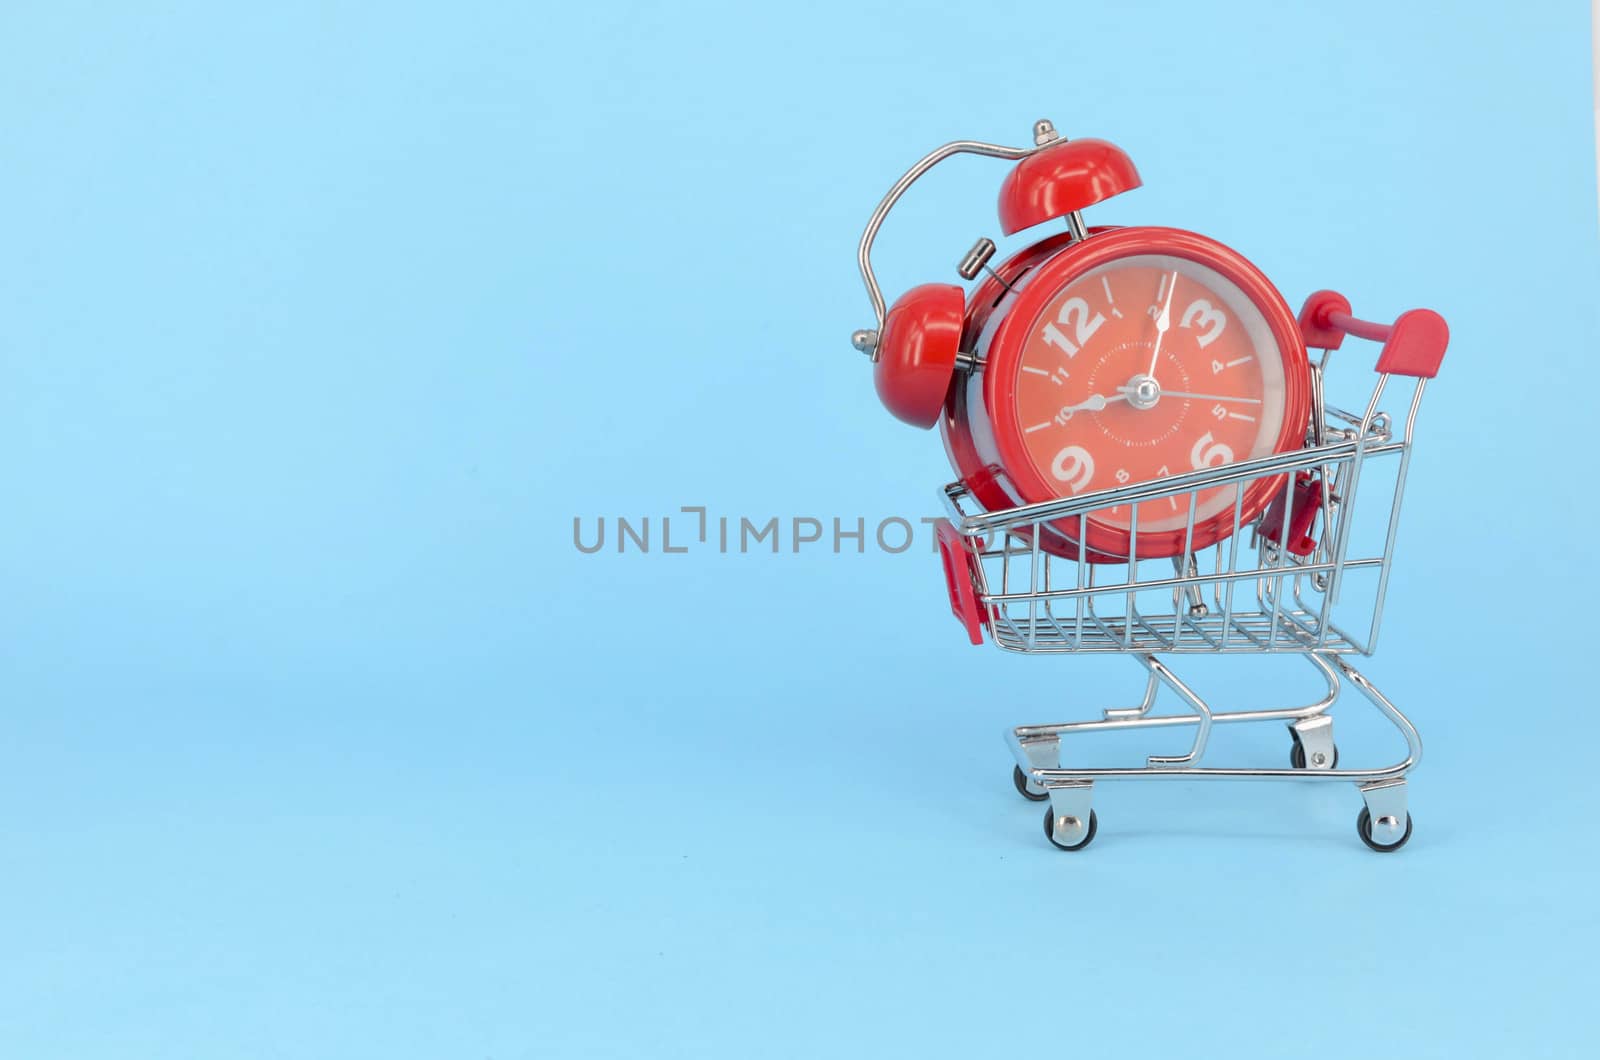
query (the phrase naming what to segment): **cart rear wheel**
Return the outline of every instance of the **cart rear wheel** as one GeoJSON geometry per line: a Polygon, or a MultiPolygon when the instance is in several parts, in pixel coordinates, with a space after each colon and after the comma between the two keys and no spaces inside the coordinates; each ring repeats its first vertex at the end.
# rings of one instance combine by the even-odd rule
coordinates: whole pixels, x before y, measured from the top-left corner
{"type": "Polygon", "coordinates": [[[1044,801],[1048,799],[1048,793],[1044,792],[1035,793],[1028,786],[1028,776],[1018,766],[1014,766],[1013,775],[1014,784],[1018,792],[1025,798],[1031,801],[1044,801]]]}
{"type": "MultiPolygon", "coordinates": [[[[1365,844],[1376,852],[1390,852],[1397,851],[1407,843],[1411,836],[1413,827],[1411,815],[1407,812],[1404,831],[1399,839],[1391,844],[1381,844],[1373,838],[1373,826],[1370,811],[1364,807],[1358,816],[1357,827],[1358,833],[1365,844]]],[[[1091,835],[1093,830],[1091,823],[1091,835]]]]}
{"type": "Polygon", "coordinates": [[[1069,845],[1063,844],[1057,841],[1054,835],[1054,812],[1053,807],[1048,807],[1044,816],[1044,830],[1047,837],[1053,845],[1062,850],[1069,851],[1078,851],[1087,847],[1094,838],[1097,831],[1097,817],[1092,808],[1089,815],[1088,826],[1083,839],[1075,844],[1069,845]]]}
{"type": "MultiPolygon", "coordinates": [[[[1291,767],[1297,769],[1306,769],[1307,765],[1305,750],[1301,741],[1296,737],[1293,741],[1289,755],[1291,767]]],[[[1325,767],[1320,766],[1316,768],[1336,769],[1338,764],[1338,751],[1336,746],[1333,751],[1331,762],[1325,767]]]]}

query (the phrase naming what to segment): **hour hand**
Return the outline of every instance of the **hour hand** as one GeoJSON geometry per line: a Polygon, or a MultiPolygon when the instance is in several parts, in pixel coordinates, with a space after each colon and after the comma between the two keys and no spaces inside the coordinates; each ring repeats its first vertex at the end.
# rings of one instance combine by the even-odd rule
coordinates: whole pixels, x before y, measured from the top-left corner
{"type": "Polygon", "coordinates": [[[1125,400],[1127,395],[1118,393],[1110,396],[1095,394],[1076,404],[1062,407],[1055,416],[1057,422],[1064,423],[1075,413],[1081,411],[1099,411],[1104,409],[1110,401],[1125,400]]]}

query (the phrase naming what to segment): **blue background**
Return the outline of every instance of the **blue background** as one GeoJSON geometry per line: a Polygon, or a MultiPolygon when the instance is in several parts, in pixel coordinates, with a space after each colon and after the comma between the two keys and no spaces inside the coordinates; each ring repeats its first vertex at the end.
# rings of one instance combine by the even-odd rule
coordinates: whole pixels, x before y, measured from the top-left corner
{"type": "MultiPolygon", "coordinates": [[[[1593,565],[1587,562],[1596,232],[1588,13],[1580,2],[1482,6],[1450,15],[1404,4],[937,4],[885,5],[8,4],[0,17],[0,689],[0,1054],[17,1057],[472,1057],[1156,1054],[1578,1055],[1594,1043],[1593,565]],[[1374,857],[1356,840],[1348,785],[1104,785],[1095,848],[1070,858],[1044,844],[1036,808],[1013,793],[999,730],[1136,699],[1141,678],[1127,660],[1022,659],[964,645],[923,538],[911,553],[578,553],[572,519],[661,517],[693,504],[736,518],[931,516],[948,469],[937,441],[884,416],[848,332],[871,322],[852,256],[870,207],[913,158],[953,137],[1022,142],[1037,117],[1126,147],[1147,185],[1091,213],[1097,223],[1176,223],[1239,247],[1297,301],[1330,285],[1374,317],[1431,305],[1451,320],[1455,346],[1425,407],[1383,642],[1367,671],[1421,726],[1429,754],[1411,786],[1417,835],[1400,856],[1374,857]]],[[[941,279],[992,219],[1003,164],[963,160],[920,184],[881,239],[885,288],[941,279]]],[[[1197,662],[1194,683],[1221,699],[1313,696],[1289,659],[1197,662]]],[[[1347,763],[1397,751],[1357,699],[1337,715],[1347,763]]],[[[1279,763],[1287,747],[1278,725],[1217,741],[1221,761],[1279,763]]]]}

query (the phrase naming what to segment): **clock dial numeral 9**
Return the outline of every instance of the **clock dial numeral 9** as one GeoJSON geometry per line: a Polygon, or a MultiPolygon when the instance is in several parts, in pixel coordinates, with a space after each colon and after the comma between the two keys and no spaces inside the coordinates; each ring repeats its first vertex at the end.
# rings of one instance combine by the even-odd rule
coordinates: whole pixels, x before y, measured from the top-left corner
{"type": "Polygon", "coordinates": [[[1095,468],[1093,457],[1085,447],[1075,445],[1066,447],[1059,451],[1051,465],[1051,470],[1054,477],[1065,484],[1075,494],[1085,489],[1093,476],[1095,468]]]}

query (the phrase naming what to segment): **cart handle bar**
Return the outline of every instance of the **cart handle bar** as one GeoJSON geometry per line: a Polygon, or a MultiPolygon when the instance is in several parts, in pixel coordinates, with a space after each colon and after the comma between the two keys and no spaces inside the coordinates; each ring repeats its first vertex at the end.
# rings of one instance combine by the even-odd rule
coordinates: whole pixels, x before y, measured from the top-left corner
{"type": "Polygon", "coordinates": [[[1350,303],[1345,297],[1331,290],[1321,290],[1309,295],[1297,319],[1307,347],[1331,350],[1339,348],[1345,336],[1350,335],[1384,344],[1376,365],[1378,373],[1403,375],[1418,378],[1435,378],[1449,341],[1448,325],[1438,313],[1427,309],[1415,309],[1404,312],[1390,325],[1360,319],[1351,315],[1350,303]]]}

